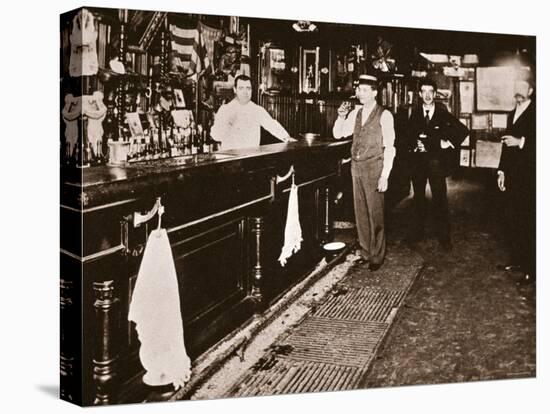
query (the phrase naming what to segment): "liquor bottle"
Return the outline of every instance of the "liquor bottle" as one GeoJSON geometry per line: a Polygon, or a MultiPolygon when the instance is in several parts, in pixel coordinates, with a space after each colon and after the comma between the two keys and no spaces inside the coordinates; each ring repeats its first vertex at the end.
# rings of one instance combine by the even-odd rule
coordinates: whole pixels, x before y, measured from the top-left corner
{"type": "Polygon", "coordinates": [[[92,152],[91,143],[88,143],[84,144],[84,150],[82,156],[82,167],[89,167],[91,163],[92,157],[92,152]]]}
{"type": "Polygon", "coordinates": [[[191,154],[191,149],[190,132],[189,128],[185,128],[182,132],[182,136],[183,154],[187,155],[191,154]]]}
{"type": "Polygon", "coordinates": [[[155,128],[156,133],[158,138],[160,153],[161,151],[161,157],[165,158],[165,154],[168,148],[168,141],[164,139],[161,128],[157,129],[155,128]]]}
{"type": "Polygon", "coordinates": [[[206,154],[210,152],[209,149],[209,145],[207,139],[206,131],[205,130],[201,124],[200,123],[197,127],[198,133],[200,137],[200,143],[202,148],[202,152],[206,154]]]}
{"type": "Polygon", "coordinates": [[[103,164],[104,160],[103,150],[102,145],[103,147],[103,140],[98,140],[96,143],[95,156],[94,163],[95,165],[99,165],[103,164]]]}
{"type": "Polygon", "coordinates": [[[163,131],[164,141],[166,146],[165,155],[167,157],[174,157],[178,155],[177,151],[178,151],[177,147],[176,138],[177,138],[176,134],[172,134],[171,136],[166,135],[166,131],[163,131]]]}
{"type": "Polygon", "coordinates": [[[216,140],[211,136],[210,132],[213,125],[213,121],[208,122],[208,128],[205,130],[206,140],[208,142],[209,148],[209,152],[215,152],[219,150],[222,144],[221,142],[216,140]]]}
{"type": "Polygon", "coordinates": [[[78,141],[77,143],[73,144],[73,148],[71,160],[71,165],[74,166],[79,167],[80,165],[81,159],[81,155],[82,151],[78,141]]]}
{"type": "Polygon", "coordinates": [[[160,142],[159,139],[156,128],[153,125],[150,129],[150,138],[152,141],[153,154],[153,158],[156,159],[160,158],[161,154],[160,142]]]}
{"type": "Polygon", "coordinates": [[[147,134],[142,140],[144,148],[144,159],[147,160],[151,160],[152,158],[152,150],[149,137],[147,134]]]}
{"type": "Polygon", "coordinates": [[[196,137],[196,141],[197,153],[201,154],[205,153],[204,149],[203,142],[202,125],[198,124],[196,126],[196,131],[195,133],[196,137]]]}
{"type": "Polygon", "coordinates": [[[169,131],[165,131],[165,138],[168,146],[170,147],[169,152],[169,156],[174,157],[178,155],[177,153],[178,143],[178,136],[176,128],[172,126],[169,131]]]}
{"type": "Polygon", "coordinates": [[[191,154],[194,155],[198,153],[197,137],[195,123],[191,121],[190,128],[190,136],[191,150],[191,154]]]}
{"type": "Polygon", "coordinates": [[[141,161],[144,160],[145,153],[144,152],[144,143],[143,139],[139,138],[137,138],[135,139],[136,145],[136,154],[137,160],[141,161]]]}
{"type": "Polygon", "coordinates": [[[177,144],[176,144],[178,151],[178,155],[180,156],[185,155],[186,151],[186,146],[185,148],[186,142],[186,132],[183,128],[179,127],[178,126],[176,134],[177,138],[177,144]]]}

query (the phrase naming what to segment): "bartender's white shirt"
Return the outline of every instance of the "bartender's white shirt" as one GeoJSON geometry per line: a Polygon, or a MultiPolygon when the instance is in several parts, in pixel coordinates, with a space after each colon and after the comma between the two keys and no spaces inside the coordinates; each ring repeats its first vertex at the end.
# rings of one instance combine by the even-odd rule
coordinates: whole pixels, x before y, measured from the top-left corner
{"type": "MultiPolygon", "coordinates": [[[[388,110],[384,110],[381,115],[380,122],[382,133],[384,150],[383,167],[381,176],[388,178],[392,168],[396,151],[394,145],[395,139],[394,122],[392,114],[388,110]]],[[[354,131],[356,119],[361,106],[358,106],[350,112],[346,119],[338,117],[333,127],[333,136],[337,139],[352,135],[354,131]]],[[[362,113],[362,124],[364,125],[374,107],[374,104],[369,108],[365,108],[362,113]]]]}
{"type": "Polygon", "coordinates": [[[221,106],[215,116],[215,121],[211,131],[211,136],[216,140],[222,143],[221,150],[254,147],[260,145],[260,127],[264,128],[278,139],[285,141],[289,137],[288,133],[280,123],[271,117],[269,113],[262,107],[251,101],[243,105],[235,99],[221,106]]]}

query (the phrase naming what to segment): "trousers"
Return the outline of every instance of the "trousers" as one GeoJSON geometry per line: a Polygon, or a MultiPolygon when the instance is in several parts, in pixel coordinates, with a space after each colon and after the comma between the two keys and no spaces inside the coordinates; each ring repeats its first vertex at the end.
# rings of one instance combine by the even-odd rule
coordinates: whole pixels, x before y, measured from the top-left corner
{"type": "Polygon", "coordinates": [[[415,236],[419,236],[423,235],[427,212],[426,185],[428,181],[432,195],[433,211],[438,239],[443,242],[450,242],[450,226],[447,194],[446,175],[441,163],[438,159],[418,159],[416,163],[412,176],[412,180],[414,192],[413,205],[413,216],[411,219],[411,233],[415,236]]]}
{"type": "Polygon", "coordinates": [[[513,174],[508,174],[505,181],[506,189],[504,193],[505,203],[505,221],[506,219],[505,231],[511,262],[520,266],[526,272],[534,276],[536,268],[536,215],[535,186],[530,183],[518,182],[515,180],[513,174]]]}
{"type": "Polygon", "coordinates": [[[363,257],[368,260],[373,264],[381,264],[384,259],[386,251],[386,243],[384,219],[384,193],[377,192],[378,181],[382,171],[383,163],[383,155],[378,157],[364,161],[352,161],[351,172],[353,183],[354,206],[356,225],[359,243],[361,247],[363,257]]]}

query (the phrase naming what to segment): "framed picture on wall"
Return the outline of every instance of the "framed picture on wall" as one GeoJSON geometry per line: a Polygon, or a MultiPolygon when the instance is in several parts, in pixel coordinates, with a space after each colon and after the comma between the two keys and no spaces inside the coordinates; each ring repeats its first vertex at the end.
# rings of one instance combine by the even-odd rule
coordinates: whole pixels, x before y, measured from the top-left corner
{"type": "Polygon", "coordinates": [[[319,47],[312,49],[301,49],[300,81],[300,91],[306,93],[315,92],[319,92],[319,47]]]}
{"type": "Polygon", "coordinates": [[[460,81],[459,86],[459,112],[462,114],[471,114],[474,109],[474,81],[460,81]]]}
{"type": "Polygon", "coordinates": [[[473,114],[471,120],[471,129],[474,130],[485,130],[489,128],[488,115],[486,114],[473,114]]]}
{"type": "Polygon", "coordinates": [[[477,111],[509,111],[513,109],[515,105],[514,96],[514,81],[518,78],[519,74],[518,70],[512,66],[503,66],[501,67],[478,67],[476,73],[477,111]]]}
{"type": "Polygon", "coordinates": [[[175,107],[179,109],[187,107],[186,106],[186,105],[183,92],[181,89],[174,89],[173,92],[174,93],[175,107]]]}
{"type": "Polygon", "coordinates": [[[130,113],[126,113],[125,116],[132,138],[134,138],[143,137],[144,133],[141,121],[138,113],[137,112],[134,112],[130,113]]]}

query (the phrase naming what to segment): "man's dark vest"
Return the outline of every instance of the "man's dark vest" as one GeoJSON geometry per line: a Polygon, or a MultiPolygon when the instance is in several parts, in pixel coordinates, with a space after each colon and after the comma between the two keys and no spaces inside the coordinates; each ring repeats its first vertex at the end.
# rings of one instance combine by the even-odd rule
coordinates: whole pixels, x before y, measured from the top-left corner
{"type": "Polygon", "coordinates": [[[376,103],[364,125],[362,122],[362,115],[363,107],[357,113],[353,137],[351,152],[352,158],[355,161],[362,161],[380,156],[382,155],[384,151],[382,129],[380,123],[380,121],[382,114],[385,109],[377,104],[376,103]]]}

